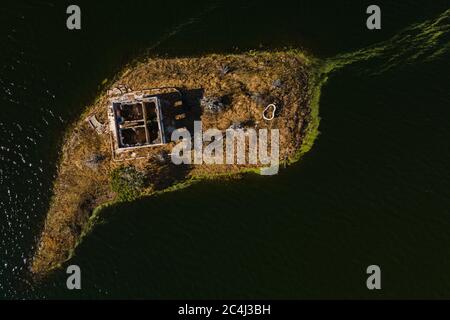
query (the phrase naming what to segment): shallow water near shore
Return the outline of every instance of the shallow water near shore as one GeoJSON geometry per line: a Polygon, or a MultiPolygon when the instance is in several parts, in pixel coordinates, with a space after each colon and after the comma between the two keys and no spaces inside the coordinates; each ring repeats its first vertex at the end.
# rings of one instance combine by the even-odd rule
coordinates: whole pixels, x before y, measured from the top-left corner
{"type": "Polygon", "coordinates": [[[102,221],[76,250],[76,255],[68,264],[78,264],[82,270],[82,290],[73,292],[65,288],[66,271],[60,269],[41,283],[32,283],[24,271],[47,211],[60,138],[67,126],[97,94],[104,78],[111,79],[122,66],[149,49],[151,54],[194,55],[212,52],[237,52],[261,48],[301,47],[324,59],[386,41],[406,27],[436,17],[450,7],[447,0],[425,5],[411,1],[383,4],[383,30],[372,34],[364,28],[366,2],[346,2],[332,5],[314,1],[291,4],[261,5],[258,1],[236,2],[195,2],[159,3],[131,2],[126,4],[82,3],[83,30],[72,33],[65,29],[65,6],[33,1],[2,3],[0,37],[4,42],[0,80],[2,111],[0,118],[0,208],[1,212],[0,273],[0,298],[310,298],[422,298],[450,296],[450,254],[447,248],[450,243],[449,138],[448,52],[426,63],[421,60],[398,64],[376,76],[387,57],[360,61],[331,73],[321,92],[320,109],[320,135],[313,148],[300,163],[282,170],[274,177],[251,176],[238,182],[206,182],[175,192],[105,209],[101,216],[102,221]],[[365,268],[371,264],[380,264],[383,274],[383,291],[375,293],[367,291],[365,268]],[[151,21],[146,18],[149,10],[165,12],[151,21]],[[127,23],[110,23],[134,15],[127,23]]]}

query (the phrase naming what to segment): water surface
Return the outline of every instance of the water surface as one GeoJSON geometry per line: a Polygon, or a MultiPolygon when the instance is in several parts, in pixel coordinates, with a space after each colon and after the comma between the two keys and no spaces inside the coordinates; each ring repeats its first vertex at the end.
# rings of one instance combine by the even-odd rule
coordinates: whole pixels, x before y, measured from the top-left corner
{"type": "Polygon", "coordinates": [[[70,32],[65,28],[66,4],[36,1],[8,1],[0,5],[0,60],[0,134],[0,298],[386,298],[450,297],[450,264],[449,131],[448,54],[428,62],[402,64],[378,75],[372,75],[389,57],[357,62],[331,74],[328,82],[322,90],[320,136],[311,152],[299,164],[283,170],[275,177],[250,177],[243,181],[228,183],[202,183],[185,190],[108,209],[102,215],[104,223],[96,227],[77,250],[70,264],[78,264],[82,270],[82,290],[74,292],[65,289],[65,272],[61,269],[41,284],[31,284],[25,270],[47,211],[61,136],[67,127],[96,95],[103,79],[112,77],[128,61],[146,53],[174,56],[237,52],[256,49],[302,48],[323,59],[385,41],[412,24],[436,17],[450,7],[448,1],[419,2],[413,1],[382,2],[383,29],[370,33],[365,27],[367,1],[300,1],[293,3],[278,1],[269,5],[256,1],[176,1],[78,2],[82,9],[82,31],[70,32]],[[371,264],[380,264],[383,274],[381,292],[369,292],[365,286],[365,268],[371,264]]]}

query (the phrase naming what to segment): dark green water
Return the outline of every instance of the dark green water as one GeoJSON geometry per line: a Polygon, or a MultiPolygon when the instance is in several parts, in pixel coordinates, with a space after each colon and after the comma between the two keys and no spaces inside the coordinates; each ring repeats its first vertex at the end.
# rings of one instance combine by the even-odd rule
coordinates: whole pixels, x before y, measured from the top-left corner
{"type": "MultiPolygon", "coordinates": [[[[13,1],[0,4],[0,135],[0,298],[402,298],[450,298],[450,134],[448,33],[435,34],[437,39],[411,29],[398,38],[390,39],[409,26],[427,20],[432,21],[450,7],[449,1],[412,1],[378,2],[382,9],[382,31],[370,32],[365,27],[367,1],[305,1],[264,4],[259,1],[206,1],[198,2],[176,1],[78,2],[82,10],[82,31],[70,32],[65,27],[67,2],[13,1]],[[211,52],[238,52],[253,49],[274,49],[287,46],[304,48],[320,58],[346,66],[328,73],[329,80],[322,89],[320,135],[313,149],[299,164],[283,170],[275,177],[252,177],[240,182],[199,184],[188,189],[108,209],[102,215],[103,222],[84,241],[69,264],[78,264],[82,270],[82,291],[72,292],[65,288],[65,270],[58,271],[43,283],[31,285],[25,271],[48,206],[60,138],[66,127],[95,96],[103,79],[112,77],[122,65],[149,50],[151,54],[194,55],[211,52]],[[381,265],[383,290],[373,293],[366,289],[366,266],[381,265]],[[337,55],[372,46],[355,57],[337,55]],[[364,59],[378,47],[386,48],[373,59],[364,59]],[[389,62],[398,52],[403,55],[389,62]]],[[[438,26],[450,24],[447,16],[438,26]]]]}

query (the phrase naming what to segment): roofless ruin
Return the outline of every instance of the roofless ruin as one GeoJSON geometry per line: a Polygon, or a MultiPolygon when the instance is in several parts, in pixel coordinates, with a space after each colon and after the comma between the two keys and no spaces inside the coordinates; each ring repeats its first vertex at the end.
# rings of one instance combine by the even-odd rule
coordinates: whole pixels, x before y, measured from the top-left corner
{"type": "Polygon", "coordinates": [[[162,145],[166,143],[162,118],[160,99],[157,96],[139,95],[139,93],[129,93],[112,99],[109,111],[110,125],[111,132],[113,136],[113,144],[116,152],[120,152],[142,147],[162,145]]]}
{"type": "Polygon", "coordinates": [[[145,156],[145,150],[150,147],[165,145],[170,139],[170,135],[173,130],[179,126],[177,119],[184,118],[185,112],[183,105],[181,92],[174,88],[158,88],[127,92],[120,91],[112,92],[110,96],[108,108],[108,116],[112,147],[113,157],[116,160],[122,160],[129,157],[132,158],[145,156]]]}

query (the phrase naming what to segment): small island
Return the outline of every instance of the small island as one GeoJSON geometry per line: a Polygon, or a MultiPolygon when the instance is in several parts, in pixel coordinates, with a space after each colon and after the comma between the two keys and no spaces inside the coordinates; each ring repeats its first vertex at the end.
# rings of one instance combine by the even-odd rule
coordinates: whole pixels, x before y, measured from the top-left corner
{"type": "MultiPolygon", "coordinates": [[[[230,129],[241,130],[278,130],[278,164],[285,166],[298,161],[311,147],[318,133],[318,99],[313,69],[314,59],[297,50],[288,50],[273,52],[253,52],[226,55],[214,54],[201,57],[171,58],[152,57],[127,65],[105,88],[74,124],[69,127],[63,139],[51,203],[38,245],[30,266],[31,273],[38,278],[44,276],[72,257],[75,249],[82,239],[92,228],[102,208],[119,202],[132,201],[144,196],[152,196],[186,187],[205,179],[238,179],[248,174],[259,173],[267,164],[258,160],[216,164],[204,162],[174,163],[172,156],[178,142],[173,140],[174,132],[185,132],[192,137],[200,122],[203,132],[213,128],[218,132],[225,132],[230,129]]],[[[246,149],[251,149],[247,142],[246,149]]]]}

